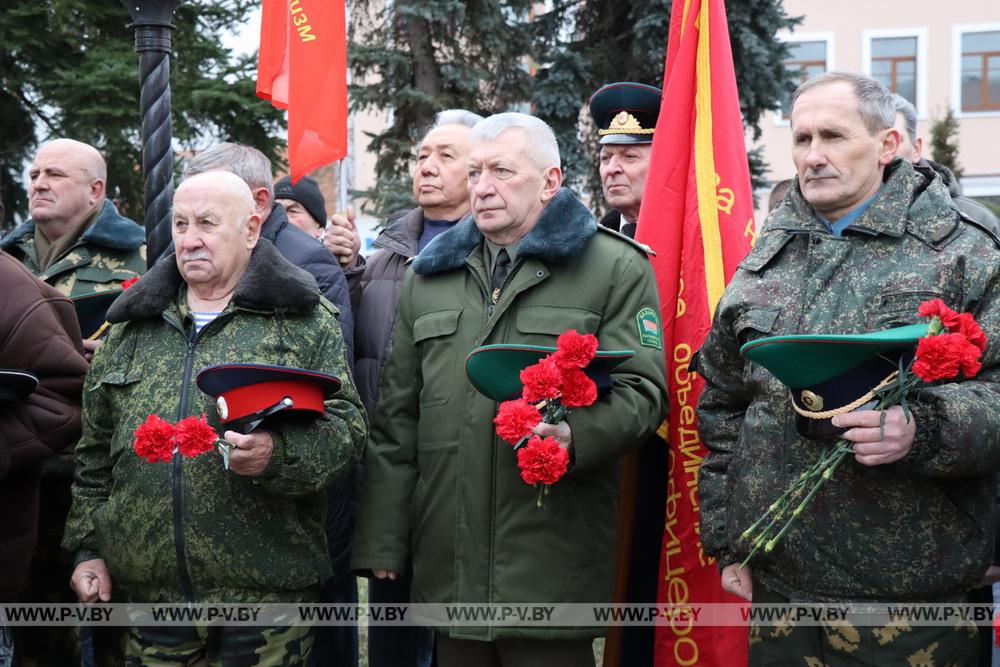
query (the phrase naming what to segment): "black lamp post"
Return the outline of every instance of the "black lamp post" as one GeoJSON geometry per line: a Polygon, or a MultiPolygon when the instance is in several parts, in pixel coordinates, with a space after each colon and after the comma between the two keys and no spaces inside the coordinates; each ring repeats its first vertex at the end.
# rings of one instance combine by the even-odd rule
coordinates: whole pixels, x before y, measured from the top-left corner
{"type": "Polygon", "coordinates": [[[150,268],[170,243],[170,221],[173,186],[171,111],[169,79],[169,59],[171,48],[172,19],[180,0],[121,0],[133,19],[136,51],[139,55],[139,70],[142,154],[144,181],[144,201],[147,248],[147,264],[150,268]]]}

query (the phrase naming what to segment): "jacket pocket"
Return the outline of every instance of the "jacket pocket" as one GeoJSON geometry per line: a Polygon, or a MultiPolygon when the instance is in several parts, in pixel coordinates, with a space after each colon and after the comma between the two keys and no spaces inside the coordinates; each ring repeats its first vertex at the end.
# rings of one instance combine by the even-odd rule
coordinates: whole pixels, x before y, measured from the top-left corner
{"type": "MultiPolygon", "coordinates": [[[[123,281],[136,276],[136,272],[125,268],[112,268],[100,265],[90,265],[92,266],[81,267],[75,271],[77,281],[85,282],[95,284],[102,284],[123,281]]],[[[111,287],[118,287],[116,284],[111,287]]]]}
{"type": "Polygon", "coordinates": [[[518,308],[516,318],[516,327],[518,332],[527,336],[537,335],[557,337],[569,329],[575,329],[580,333],[587,333],[596,334],[601,322],[601,313],[587,309],[566,307],[550,305],[539,305],[537,306],[522,306],[518,308]]]}
{"type": "Polygon", "coordinates": [[[421,389],[419,400],[420,407],[424,408],[447,403],[451,396],[454,374],[458,356],[449,339],[458,331],[462,309],[449,309],[429,312],[419,315],[414,322],[413,329],[414,345],[420,350],[422,375],[425,380],[421,389]]]}
{"type": "Polygon", "coordinates": [[[917,313],[921,303],[931,299],[942,298],[942,292],[930,289],[898,290],[880,293],[877,304],[877,321],[879,329],[902,326],[916,323],[923,320],[917,313]]]}
{"type": "MultiPolygon", "coordinates": [[[[780,313],[780,309],[766,308],[751,308],[742,313],[735,321],[734,328],[738,343],[740,347],[748,343],[771,335],[780,313]]],[[[770,376],[759,364],[749,361],[744,362],[744,382],[748,384],[764,384],[770,376]]]]}

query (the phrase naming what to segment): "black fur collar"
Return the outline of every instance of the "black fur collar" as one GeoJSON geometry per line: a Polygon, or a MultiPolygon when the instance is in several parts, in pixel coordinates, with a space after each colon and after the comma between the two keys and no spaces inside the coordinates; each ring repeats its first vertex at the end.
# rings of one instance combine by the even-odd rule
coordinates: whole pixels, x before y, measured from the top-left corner
{"type": "MultiPolygon", "coordinates": [[[[256,311],[291,312],[305,314],[312,312],[318,304],[320,295],[314,278],[307,272],[284,259],[269,240],[261,238],[251,255],[246,271],[236,287],[232,301],[236,306],[256,311]]],[[[175,298],[182,279],[172,254],[161,258],[137,283],[122,294],[112,305],[107,314],[107,320],[112,323],[145,319],[158,319],[175,298]]]]}
{"type": "MultiPolygon", "coordinates": [[[[581,253],[597,230],[597,224],[593,216],[569,189],[563,187],[544,209],[538,222],[521,241],[518,251],[519,255],[534,256],[547,261],[563,261],[581,253]]],[[[452,228],[436,237],[413,261],[413,268],[416,274],[426,275],[457,268],[463,266],[467,257],[483,242],[483,236],[476,226],[472,216],[468,215],[452,228]]]]}

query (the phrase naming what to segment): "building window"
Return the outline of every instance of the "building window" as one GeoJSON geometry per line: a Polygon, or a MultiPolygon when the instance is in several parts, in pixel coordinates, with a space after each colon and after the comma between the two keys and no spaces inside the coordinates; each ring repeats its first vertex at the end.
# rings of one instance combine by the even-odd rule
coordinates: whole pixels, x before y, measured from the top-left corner
{"type": "MultiPolygon", "coordinates": [[[[800,41],[798,42],[788,42],[788,48],[789,56],[784,60],[784,65],[796,87],[811,77],[826,72],[828,59],[826,41],[800,41]]],[[[788,93],[782,103],[782,117],[787,120],[790,114],[792,93],[788,93]]]]}
{"type": "Polygon", "coordinates": [[[871,74],[893,92],[899,94],[913,104],[917,106],[916,88],[917,66],[917,37],[897,37],[875,38],[871,40],[871,74]]]}
{"type": "Polygon", "coordinates": [[[970,32],[962,34],[961,75],[961,111],[987,111],[1000,110],[1000,31],[970,32]]]}

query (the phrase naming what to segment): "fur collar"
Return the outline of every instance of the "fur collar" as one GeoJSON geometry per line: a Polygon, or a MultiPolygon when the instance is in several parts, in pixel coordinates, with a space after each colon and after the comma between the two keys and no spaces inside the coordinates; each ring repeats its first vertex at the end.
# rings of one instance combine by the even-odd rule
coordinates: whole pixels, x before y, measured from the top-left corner
{"type": "MultiPolygon", "coordinates": [[[[109,200],[105,200],[102,209],[93,225],[81,236],[80,241],[86,243],[92,243],[97,246],[120,250],[130,250],[138,248],[145,243],[145,229],[131,220],[120,215],[114,204],[109,200]]],[[[33,238],[35,230],[35,223],[32,219],[28,219],[3,239],[2,247],[7,248],[25,238],[33,238]]]]}
{"type": "MultiPolygon", "coordinates": [[[[236,287],[233,299],[235,306],[254,311],[290,312],[300,314],[311,313],[319,303],[319,292],[314,279],[310,274],[284,259],[269,240],[261,238],[252,253],[246,271],[236,287]]],[[[112,305],[107,314],[107,320],[112,323],[145,319],[158,319],[173,303],[182,281],[175,259],[175,254],[161,258],[133,287],[123,293],[112,305]]]]}
{"type": "MultiPolygon", "coordinates": [[[[580,254],[596,232],[597,224],[593,216],[569,189],[563,187],[544,209],[539,220],[522,240],[517,255],[534,256],[543,260],[557,262],[566,260],[580,254]]],[[[426,275],[462,267],[470,254],[483,243],[483,237],[470,214],[457,223],[454,227],[436,237],[413,261],[413,268],[416,274],[426,275]]]]}

